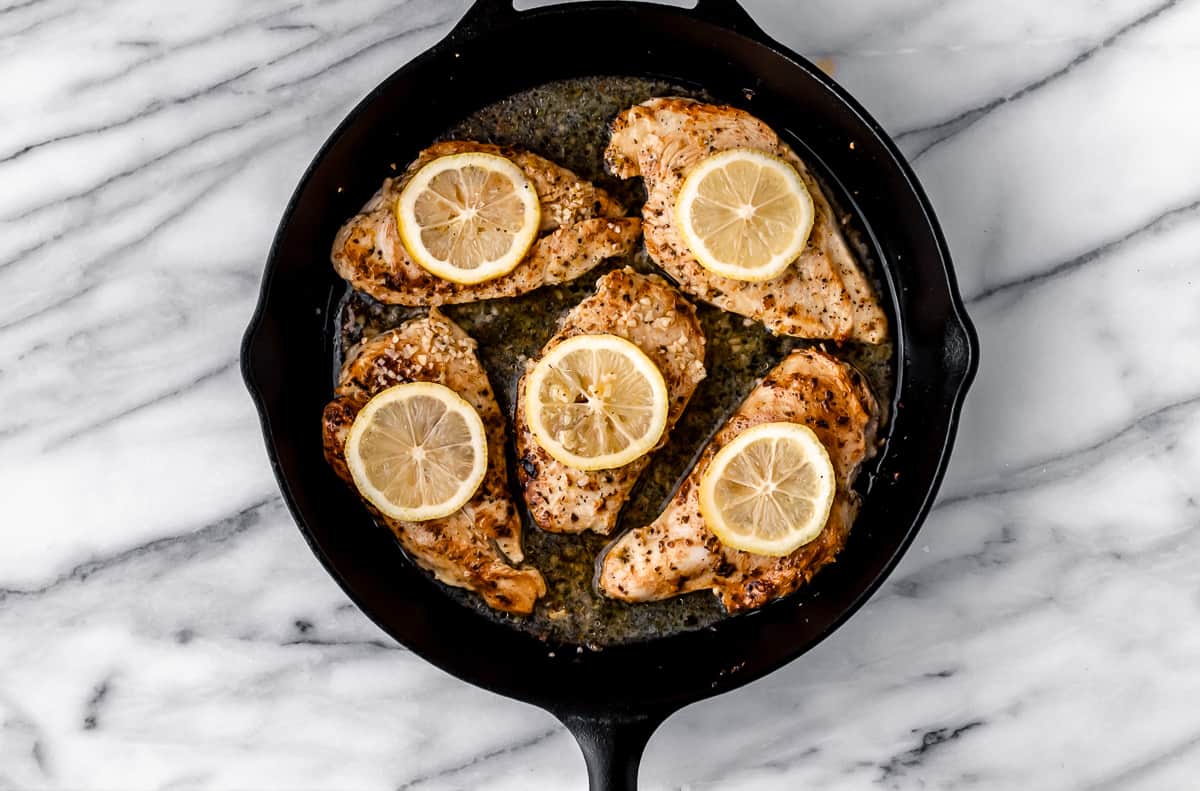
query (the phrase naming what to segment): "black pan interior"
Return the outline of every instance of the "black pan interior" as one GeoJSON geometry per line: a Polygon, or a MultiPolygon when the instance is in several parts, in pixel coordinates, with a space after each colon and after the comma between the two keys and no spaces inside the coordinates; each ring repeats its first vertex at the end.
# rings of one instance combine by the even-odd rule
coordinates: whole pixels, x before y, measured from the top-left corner
{"type": "Polygon", "coordinates": [[[562,712],[580,710],[663,712],[755,679],[811,648],[850,615],[899,559],[932,501],[952,443],[957,410],[974,368],[974,338],[957,295],[945,246],[920,187],[877,125],[810,63],[760,40],[761,33],[739,20],[740,34],[707,17],[719,3],[705,2],[694,12],[635,3],[590,3],[515,13],[496,2],[466,21],[450,38],[400,70],[366,98],[334,134],[297,189],[271,251],[258,312],[247,334],[243,357],[244,375],[260,409],[267,443],[286,500],[317,555],[363,611],[402,644],[464,680],[562,712]],[[329,267],[328,248],[337,228],[377,187],[392,163],[405,162],[453,123],[497,99],[552,80],[615,73],[701,87],[717,98],[739,104],[796,137],[835,179],[868,225],[892,290],[897,350],[897,405],[891,436],[843,561],[821,572],[805,594],[698,631],[597,650],[551,644],[464,607],[403,558],[391,535],[373,528],[357,499],[332,473],[322,460],[319,415],[330,394],[330,314],[345,289],[329,267]]]}

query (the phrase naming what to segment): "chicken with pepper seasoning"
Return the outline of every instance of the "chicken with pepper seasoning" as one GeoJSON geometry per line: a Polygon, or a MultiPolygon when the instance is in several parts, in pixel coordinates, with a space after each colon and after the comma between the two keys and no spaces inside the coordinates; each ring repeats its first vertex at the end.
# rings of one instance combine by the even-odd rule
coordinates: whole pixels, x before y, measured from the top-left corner
{"type": "Polygon", "coordinates": [[[858,371],[817,349],[792,352],[761,382],[715,436],[662,514],[650,525],[629,531],[611,547],[603,559],[597,584],[611,598],[633,602],[663,599],[697,590],[712,589],[729,613],[754,608],[794,591],[835,558],[844,545],[859,507],[859,496],[851,488],[861,463],[875,455],[878,414],[875,400],[858,371]],[[827,521],[818,536],[786,556],[776,557],[729,548],[706,525],[700,502],[701,480],[719,450],[750,428],[778,421],[806,425],[827,449],[835,476],[835,493],[827,521]]]}
{"type": "MultiPolygon", "coordinates": [[[[639,274],[630,269],[609,272],[598,281],[595,294],[582,301],[563,318],[557,334],[544,346],[542,357],[565,340],[579,335],[608,333],[631,341],[659,368],[665,381],[668,395],[667,426],[655,447],[661,447],[705,374],[704,359],[705,339],[693,306],[661,278],[639,274]]],[[[576,534],[588,530],[607,535],[614,529],[621,509],[652,456],[648,454],[613,469],[578,470],[556,459],[536,441],[526,415],[528,371],[520,383],[515,427],[519,477],[532,518],[545,531],[576,534]]]]}
{"type": "Polygon", "coordinates": [[[827,197],[803,161],[762,121],[740,109],[677,98],[656,98],[626,109],[611,124],[611,141],[605,153],[607,169],[619,178],[643,177],[648,195],[643,208],[643,228],[648,254],[688,293],[725,310],[762,321],[774,333],[807,338],[878,343],[887,338],[887,320],[868,281],[850,249],[827,197]],[[704,266],[684,240],[675,201],[691,170],[716,154],[740,150],[762,153],[791,165],[811,198],[812,226],[799,256],[777,276],[757,282],[720,276],[704,266]]]}
{"type": "Polygon", "coordinates": [[[609,258],[629,254],[640,236],[640,219],[625,216],[624,208],[607,193],[552,162],[526,151],[469,141],[445,141],[426,148],[399,178],[388,179],[362,210],[343,225],[333,243],[332,260],[335,271],[355,288],[385,303],[416,306],[456,304],[521,295],[541,287],[576,279],[609,258]],[[503,157],[516,165],[536,190],[541,211],[537,236],[516,267],[502,276],[476,283],[455,282],[439,277],[417,263],[403,242],[396,215],[396,205],[408,181],[424,167],[436,160],[466,154],[483,154],[503,157]]]}
{"type": "Polygon", "coordinates": [[[354,484],[346,457],[346,442],[358,413],[371,399],[392,386],[410,382],[433,382],[450,388],[480,413],[487,439],[487,471],[470,500],[458,510],[442,518],[411,522],[386,517],[372,508],[378,520],[393,532],[410,556],[444,583],[477,592],[494,609],[519,614],[530,614],[537,599],[546,593],[546,584],[537,569],[522,568],[521,523],[508,488],[504,420],[485,372],[476,355],[476,344],[465,331],[434,309],[427,318],[414,319],[365,342],[343,365],[334,399],[324,408],[323,425],[325,456],[337,475],[349,484],[354,484]]]}

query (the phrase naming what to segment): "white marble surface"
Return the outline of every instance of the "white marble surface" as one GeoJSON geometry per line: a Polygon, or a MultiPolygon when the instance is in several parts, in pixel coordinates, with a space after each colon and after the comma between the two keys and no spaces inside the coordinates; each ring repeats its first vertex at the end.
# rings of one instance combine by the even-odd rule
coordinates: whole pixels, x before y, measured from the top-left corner
{"type": "MultiPolygon", "coordinates": [[[[220,0],[187,4],[123,0],[0,0],[0,710],[0,789],[508,789],[584,787],[584,765],[571,739],[546,713],[461,684],[400,649],[356,612],[317,564],[281,506],[236,364],[237,343],[255,298],[265,252],[281,210],[308,159],[351,104],[393,69],[443,36],[464,5],[436,0],[220,0]]],[[[653,738],[641,770],[648,789],[1194,789],[1200,766],[1200,111],[1200,3],[1195,0],[859,0],[746,0],[764,28],[801,52],[831,60],[836,76],[902,141],[940,213],[983,344],[983,362],[940,502],[901,568],[856,618],[806,657],[767,679],[675,715],[653,738]]]]}

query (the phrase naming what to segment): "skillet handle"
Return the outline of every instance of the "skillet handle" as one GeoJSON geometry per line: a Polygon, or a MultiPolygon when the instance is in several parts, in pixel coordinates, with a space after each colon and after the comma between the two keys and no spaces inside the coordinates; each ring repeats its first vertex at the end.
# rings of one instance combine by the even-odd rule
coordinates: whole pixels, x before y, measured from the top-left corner
{"type": "MultiPolygon", "coordinates": [[[[696,16],[752,38],[760,38],[765,34],[737,0],[698,0],[695,8],[690,12],[696,16]]],[[[475,0],[455,27],[453,34],[469,37],[501,23],[510,22],[518,15],[512,0],[475,0]]]]}
{"type": "Polygon", "coordinates": [[[473,37],[491,28],[513,21],[518,15],[512,0],[474,0],[451,32],[450,36],[457,37],[473,37]]]}
{"type": "Polygon", "coordinates": [[[638,712],[631,714],[606,714],[555,713],[561,722],[567,727],[580,745],[587,767],[590,791],[637,791],[638,773],[641,757],[652,734],[668,715],[663,713],[638,712]]]}
{"type": "Polygon", "coordinates": [[[691,13],[701,18],[719,25],[751,38],[760,38],[766,35],[740,3],[736,0],[697,0],[697,4],[691,13]]]}

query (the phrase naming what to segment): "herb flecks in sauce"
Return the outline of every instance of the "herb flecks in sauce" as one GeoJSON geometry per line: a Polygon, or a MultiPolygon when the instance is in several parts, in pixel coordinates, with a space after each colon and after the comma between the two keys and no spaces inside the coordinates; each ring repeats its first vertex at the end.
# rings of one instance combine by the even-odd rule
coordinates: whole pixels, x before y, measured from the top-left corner
{"type": "MultiPolygon", "coordinates": [[[[595,559],[615,536],[547,534],[534,526],[523,514],[523,541],[527,562],[542,570],[549,589],[532,616],[521,619],[493,612],[476,595],[447,586],[447,594],[486,615],[550,640],[598,647],[705,627],[727,616],[710,592],[699,592],[665,601],[631,605],[602,598],[594,589],[595,559]]],[[[621,109],[655,96],[684,95],[711,100],[709,96],[666,83],[632,78],[586,78],[548,84],[514,96],[483,109],[446,132],[443,139],[468,139],[524,147],[571,169],[609,191],[636,214],[644,197],[640,180],[617,181],[602,170],[608,123],[621,109]]],[[[769,334],[759,323],[700,303],[696,306],[707,338],[707,375],[665,447],[656,453],[625,508],[618,531],[647,524],[655,518],[706,442],[766,372],[791,350],[812,343],[769,334]]],[[[643,272],[658,271],[643,251],[626,260],[614,261],[571,283],[542,289],[522,297],[446,307],[444,311],[478,341],[480,356],[511,426],[517,385],[526,363],[553,334],[559,317],[593,291],[596,278],[614,267],[630,265],[643,272]]],[[[341,350],[420,314],[425,310],[384,305],[351,290],[340,306],[341,350]]],[[[894,394],[892,343],[875,347],[848,345],[832,349],[865,373],[885,409],[894,394]]],[[[848,234],[881,296],[886,293],[862,231],[854,227],[852,214],[848,234]]],[[[515,459],[509,446],[509,470],[516,500],[515,459]]]]}

